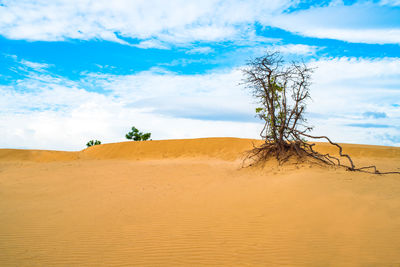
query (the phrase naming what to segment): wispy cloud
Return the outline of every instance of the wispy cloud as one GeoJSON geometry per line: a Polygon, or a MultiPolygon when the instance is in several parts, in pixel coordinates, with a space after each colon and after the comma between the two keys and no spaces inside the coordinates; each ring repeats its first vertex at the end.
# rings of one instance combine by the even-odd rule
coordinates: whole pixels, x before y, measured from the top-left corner
{"type": "Polygon", "coordinates": [[[236,39],[246,36],[250,26],[258,17],[280,12],[293,4],[293,1],[270,0],[267,5],[264,1],[257,0],[243,1],[210,0],[196,1],[174,0],[169,2],[158,0],[139,1],[119,0],[113,1],[99,0],[94,2],[89,0],[19,1],[5,0],[0,8],[0,33],[10,39],[17,39],[55,41],[70,39],[80,39],[84,40],[97,39],[127,43],[122,37],[134,38],[145,41],[141,45],[146,47],[156,44],[155,39],[164,42],[179,44],[197,41],[215,41],[236,39]]]}
{"type": "MultiPolygon", "coordinates": [[[[296,11],[284,14],[280,14],[271,18],[266,17],[263,21],[263,25],[271,25],[309,37],[337,39],[350,42],[354,42],[374,44],[399,44],[400,42],[400,9],[377,5],[369,1],[358,3],[351,5],[338,4],[319,7],[312,7],[308,9],[296,11]]],[[[393,5],[396,1],[384,1],[387,5],[389,2],[393,5]]]]}
{"type": "Polygon", "coordinates": [[[351,124],[347,124],[347,126],[353,127],[370,128],[388,128],[392,127],[392,126],[384,124],[380,124],[366,123],[353,123],[351,124]]]}
{"type": "Polygon", "coordinates": [[[170,49],[170,45],[169,47],[167,44],[160,41],[156,39],[148,39],[150,40],[146,40],[139,42],[141,43],[137,44],[133,45],[139,48],[147,49],[151,48],[162,49],[170,49]]]}
{"type": "Polygon", "coordinates": [[[42,71],[51,67],[51,65],[46,63],[41,63],[33,62],[25,60],[21,60],[20,63],[25,66],[36,71],[42,71]]]}
{"type": "Polygon", "coordinates": [[[113,1],[99,0],[94,2],[89,0],[20,1],[4,0],[0,8],[0,34],[11,39],[17,39],[51,41],[59,41],[71,39],[90,40],[105,40],[127,44],[129,37],[140,41],[138,46],[145,48],[165,48],[172,44],[181,46],[196,42],[237,41],[254,40],[255,23],[260,23],[265,26],[271,26],[280,28],[306,36],[321,38],[328,38],[354,42],[381,44],[391,43],[400,44],[399,0],[386,0],[375,3],[371,1],[360,1],[348,6],[341,1],[332,1],[326,5],[320,6],[312,5],[306,9],[296,10],[296,6],[302,1],[276,0],[263,1],[259,0],[239,1],[218,0],[188,1],[183,0],[165,1],[157,0],[139,1],[119,0],[113,1]]]}
{"type": "Polygon", "coordinates": [[[196,47],[191,49],[186,52],[188,54],[208,54],[213,52],[214,51],[211,47],[207,47],[208,46],[204,47],[196,47]]]}
{"type": "Polygon", "coordinates": [[[382,0],[378,2],[380,3],[379,4],[383,5],[394,6],[400,6],[400,0],[382,0]]]}

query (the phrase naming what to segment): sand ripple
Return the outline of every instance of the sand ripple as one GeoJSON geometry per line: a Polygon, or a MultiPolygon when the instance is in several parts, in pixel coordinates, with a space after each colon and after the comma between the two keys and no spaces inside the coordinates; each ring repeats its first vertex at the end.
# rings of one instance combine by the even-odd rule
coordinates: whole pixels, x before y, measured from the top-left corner
{"type": "MultiPolygon", "coordinates": [[[[400,180],[397,175],[377,176],[305,167],[299,169],[267,170],[239,169],[240,162],[211,159],[178,158],[174,159],[135,161],[117,159],[111,160],[81,160],[40,163],[28,162],[0,162],[0,266],[136,266],[140,267],[167,266],[384,266],[400,266],[400,180]]],[[[392,169],[400,160],[392,155],[384,159],[377,163],[392,169]]],[[[368,163],[370,158],[359,159],[368,163]]]]}

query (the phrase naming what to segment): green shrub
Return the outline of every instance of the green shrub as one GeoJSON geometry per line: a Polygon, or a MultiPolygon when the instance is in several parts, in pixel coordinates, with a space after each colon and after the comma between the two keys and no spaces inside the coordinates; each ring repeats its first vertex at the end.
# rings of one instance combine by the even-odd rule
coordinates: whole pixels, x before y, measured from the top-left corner
{"type": "Polygon", "coordinates": [[[145,141],[147,140],[151,137],[151,133],[144,133],[140,132],[137,128],[133,126],[131,131],[126,134],[126,138],[130,140],[137,141],[145,141]]]}
{"type": "Polygon", "coordinates": [[[90,147],[96,145],[100,145],[101,143],[101,141],[97,140],[91,140],[85,145],[88,147],[90,147]]]}

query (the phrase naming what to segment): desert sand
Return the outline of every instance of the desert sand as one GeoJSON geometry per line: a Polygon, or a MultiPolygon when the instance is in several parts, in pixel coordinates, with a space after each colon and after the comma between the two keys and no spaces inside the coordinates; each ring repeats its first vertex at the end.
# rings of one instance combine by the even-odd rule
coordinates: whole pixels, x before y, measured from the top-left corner
{"type": "MultiPolygon", "coordinates": [[[[207,138],[202,139],[130,142],[100,145],[76,152],[0,149],[0,266],[260,266],[400,266],[400,175],[377,175],[349,172],[342,169],[324,168],[308,164],[278,166],[272,162],[258,168],[241,168],[241,157],[257,140],[226,138],[207,138]]],[[[382,170],[400,170],[400,148],[362,145],[344,145],[344,151],[352,155],[356,164],[375,164],[382,170]]],[[[329,145],[321,143],[317,145],[320,151],[335,151],[329,145]]]]}

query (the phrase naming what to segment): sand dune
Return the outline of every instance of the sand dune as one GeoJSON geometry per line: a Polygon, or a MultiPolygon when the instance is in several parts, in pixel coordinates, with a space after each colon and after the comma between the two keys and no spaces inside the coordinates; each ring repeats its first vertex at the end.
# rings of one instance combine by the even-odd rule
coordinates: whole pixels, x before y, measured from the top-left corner
{"type": "MultiPolygon", "coordinates": [[[[259,140],[232,138],[201,138],[197,139],[168,140],[158,141],[113,143],[94,146],[77,152],[72,152],[41,150],[0,149],[0,161],[30,161],[39,162],[68,161],[80,159],[120,159],[139,160],[194,157],[201,157],[216,158],[226,160],[235,160],[242,157],[253,145],[258,145],[263,142],[259,140]]],[[[400,149],[395,147],[364,145],[342,144],[345,152],[355,157],[400,158],[400,149]]],[[[337,154],[337,148],[327,143],[317,143],[316,147],[319,152],[337,154]]]]}
{"type": "MultiPolygon", "coordinates": [[[[329,169],[305,164],[279,167],[271,163],[263,168],[240,168],[242,155],[256,140],[228,138],[207,138],[201,139],[114,143],[97,146],[76,152],[17,150],[0,149],[0,266],[306,266],[399,266],[400,259],[400,175],[377,176],[368,174],[347,172],[341,169],[329,169]]],[[[344,145],[345,151],[353,156],[356,163],[363,164],[374,163],[383,170],[395,170],[400,168],[400,148],[357,145],[344,145]]],[[[328,144],[318,143],[319,151],[332,151],[328,144]]]]}
{"type": "Polygon", "coordinates": [[[240,157],[247,150],[252,147],[252,144],[260,144],[259,140],[233,138],[202,138],[198,139],[172,140],[137,142],[127,142],[106,144],[90,147],[81,151],[73,152],[38,150],[0,149],[0,161],[26,161],[41,162],[64,161],[83,159],[121,159],[138,160],[191,157],[205,157],[218,158],[226,160],[234,160],[240,157]]]}

